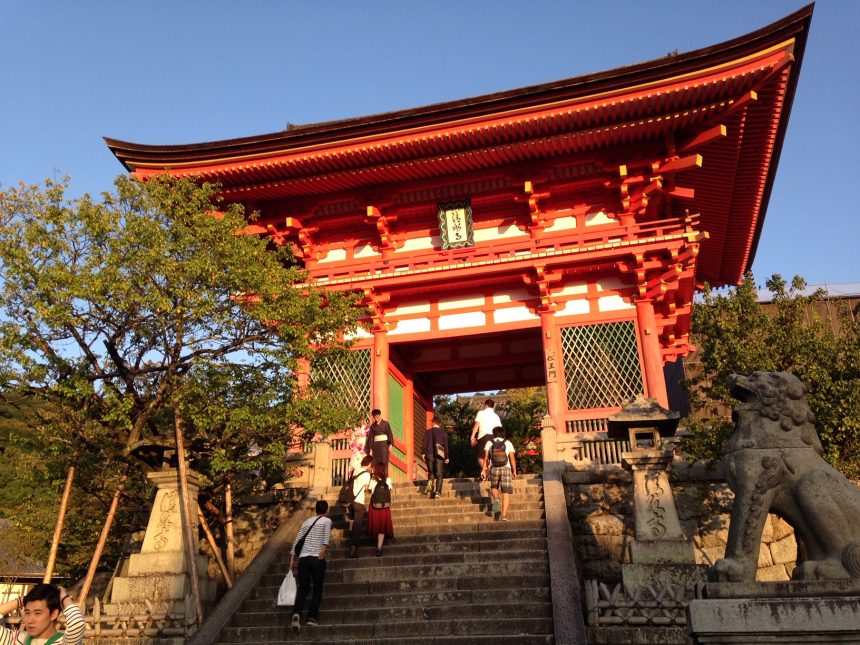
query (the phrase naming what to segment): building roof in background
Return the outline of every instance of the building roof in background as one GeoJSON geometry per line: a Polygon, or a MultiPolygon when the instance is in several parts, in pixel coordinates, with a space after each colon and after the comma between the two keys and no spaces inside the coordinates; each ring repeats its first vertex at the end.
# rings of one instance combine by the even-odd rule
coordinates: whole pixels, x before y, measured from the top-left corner
{"type": "MultiPolygon", "coordinates": [[[[847,283],[826,284],[814,285],[809,285],[798,294],[805,296],[810,296],[819,290],[825,291],[827,296],[831,298],[860,298],[860,282],[851,282],[847,283]]],[[[764,288],[758,290],[758,296],[759,302],[765,303],[772,302],[774,296],[768,289],[764,288]]]]}

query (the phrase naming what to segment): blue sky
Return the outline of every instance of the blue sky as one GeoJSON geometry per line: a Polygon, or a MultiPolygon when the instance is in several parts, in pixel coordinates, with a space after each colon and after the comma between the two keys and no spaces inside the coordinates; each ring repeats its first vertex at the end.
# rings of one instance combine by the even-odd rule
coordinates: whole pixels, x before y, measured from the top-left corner
{"type": "MultiPolygon", "coordinates": [[[[712,45],[755,30],[803,7],[803,1],[699,0],[642,2],[469,0],[329,2],[187,0],[166,2],[0,0],[0,81],[0,186],[71,175],[72,194],[104,192],[122,168],[101,140],[105,136],[152,145],[202,142],[279,131],[289,122],[302,124],[376,113],[468,97],[585,74],[712,45]]],[[[754,269],[759,283],[772,273],[799,274],[812,283],[860,282],[860,214],[855,204],[860,144],[860,0],[820,0],[816,7],[798,89],[754,269]]]]}

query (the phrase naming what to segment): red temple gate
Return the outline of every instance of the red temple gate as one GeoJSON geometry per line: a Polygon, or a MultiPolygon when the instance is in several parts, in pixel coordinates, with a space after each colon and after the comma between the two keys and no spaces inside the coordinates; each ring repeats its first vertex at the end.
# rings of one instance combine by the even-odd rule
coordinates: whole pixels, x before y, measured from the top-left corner
{"type": "Polygon", "coordinates": [[[107,140],[109,147],[136,178],[167,171],[221,183],[223,197],[262,215],[248,231],[270,237],[275,244],[291,244],[315,283],[331,289],[359,291],[369,311],[368,330],[359,337],[348,365],[324,367],[341,380],[356,406],[381,408],[398,435],[395,466],[412,477],[416,452],[436,394],[545,385],[554,427],[570,431],[599,430],[624,399],[643,392],[669,407],[663,366],[689,353],[692,298],[700,284],[737,284],[751,264],[762,227],[805,45],[811,10],[807,8],[759,31],[716,46],[588,76],[415,109],[301,127],[267,135],[195,145],[152,146],[107,140]]]}

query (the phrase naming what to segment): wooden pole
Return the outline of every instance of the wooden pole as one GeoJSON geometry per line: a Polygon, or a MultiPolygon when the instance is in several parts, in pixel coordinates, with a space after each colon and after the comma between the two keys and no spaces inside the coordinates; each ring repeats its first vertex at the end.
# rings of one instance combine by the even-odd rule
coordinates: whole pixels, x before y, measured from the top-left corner
{"type": "Polygon", "coordinates": [[[231,482],[228,478],[225,489],[225,509],[226,521],[225,525],[226,551],[226,563],[231,579],[235,579],[235,550],[234,537],[233,514],[233,510],[232,487],[231,482]]]}
{"type": "Polygon", "coordinates": [[[47,583],[51,582],[60,540],[71,491],[72,484],[75,472],[74,462],[69,468],[63,494],[61,499],[60,506],[51,545],[45,572],[43,582],[47,583]]]}
{"type": "Polygon", "coordinates": [[[195,608],[195,623],[200,626],[203,614],[196,560],[196,536],[193,535],[192,520],[189,503],[186,461],[183,434],[183,424],[179,405],[174,405],[175,419],[175,437],[177,453],[180,492],[183,508],[184,529],[187,546],[187,551],[191,581],[192,596],[195,608]]]}
{"type": "Polygon", "coordinates": [[[215,557],[220,570],[228,588],[232,588],[233,582],[231,575],[228,571],[215,540],[209,528],[204,515],[198,507],[198,520],[203,529],[210,547],[215,557]]]}
{"type": "Polygon", "coordinates": [[[125,472],[113,496],[111,504],[97,544],[89,566],[88,570],[78,597],[78,604],[85,613],[86,610],[86,600],[95,575],[98,564],[108,537],[109,532],[115,517],[119,501],[127,479],[128,467],[125,472]]]}

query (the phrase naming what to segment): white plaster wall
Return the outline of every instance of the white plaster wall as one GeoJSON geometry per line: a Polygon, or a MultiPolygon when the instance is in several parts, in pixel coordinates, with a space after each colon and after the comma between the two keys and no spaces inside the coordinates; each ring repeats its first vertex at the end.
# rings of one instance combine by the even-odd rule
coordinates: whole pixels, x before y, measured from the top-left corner
{"type": "Polygon", "coordinates": [[[510,307],[496,310],[493,315],[495,323],[500,323],[515,322],[539,319],[539,315],[533,314],[526,306],[520,306],[518,307],[510,307]]]}
{"type": "Polygon", "coordinates": [[[484,306],[485,300],[483,295],[474,295],[470,296],[459,296],[439,299],[438,305],[439,311],[446,310],[472,308],[479,308],[484,306]]]}
{"type": "Polygon", "coordinates": [[[329,249],[324,257],[318,260],[319,263],[325,263],[343,261],[347,259],[347,253],[346,249],[340,248],[335,248],[333,249],[329,249]]]}
{"type": "Polygon", "coordinates": [[[612,295],[610,296],[605,296],[598,299],[598,310],[601,312],[624,310],[633,309],[635,305],[624,301],[622,297],[618,295],[612,295]]]}
{"type": "Polygon", "coordinates": [[[391,312],[394,317],[412,315],[422,313],[429,313],[431,308],[429,301],[417,301],[413,302],[402,303],[391,312]]]}
{"type": "Polygon", "coordinates": [[[432,238],[428,237],[421,237],[404,240],[403,242],[403,246],[397,251],[398,253],[425,250],[432,250],[434,247],[432,238]]]}
{"type": "Polygon", "coordinates": [[[470,327],[478,327],[486,325],[486,315],[482,312],[466,312],[468,313],[455,314],[440,316],[439,321],[439,330],[445,330],[470,327]]]}
{"type": "Polygon", "coordinates": [[[610,224],[615,223],[615,220],[609,217],[603,210],[586,215],[585,220],[585,226],[592,226],[610,224]]]}
{"type": "Polygon", "coordinates": [[[497,304],[501,304],[514,302],[518,302],[529,299],[531,297],[529,293],[526,289],[518,289],[514,290],[497,292],[493,294],[493,302],[497,304]]]}
{"type": "Polygon", "coordinates": [[[562,217],[557,217],[550,226],[544,230],[548,232],[567,230],[575,229],[577,226],[577,218],[574,216],[564,216],[562,217]]]}
{"type": "Polygon", "coordinates": [[[399,321],[394,329],[389,332],[389,335],[397,335],[429,332],[431,329],[431,322],[429,318],[418,318],[399,321]]]}
{"type": "Polygon", "coordinates": [[[590,313],[590,305],[588,299],[574,299],[565,302],[564,307],[558,310],[554,316],[584,315],[590,313]]]}
{"type": "Polygon", "coordinates": [[[380,256],[380,254],[374,250],[370,244],[364,244],[366,245],[356,246],[354,253],[354,258],[360,258],[373,257],[380,256]]]}
{"type": "Polygon", "coordinates": [[[528,236],[527,232],[520,230],[516,225],[509,225],[483,229],[476,229],[474,232],[474,237],[476,244],[480,242],[495,241],[500,239],[504,239],[523,236],[528,236]]]}

